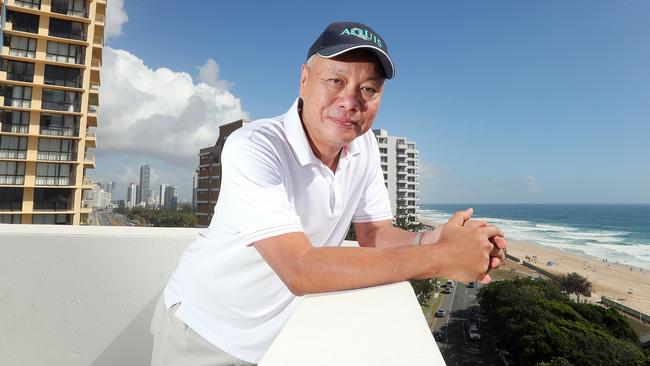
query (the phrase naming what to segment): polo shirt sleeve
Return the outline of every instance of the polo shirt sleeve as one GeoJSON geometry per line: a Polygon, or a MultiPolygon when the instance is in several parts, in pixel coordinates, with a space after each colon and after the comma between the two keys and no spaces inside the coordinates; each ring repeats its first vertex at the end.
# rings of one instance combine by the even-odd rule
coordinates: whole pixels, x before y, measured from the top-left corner
{"type": "Polygon", "coordinates": [[[238,131],[229,136],[224,146],[221,157],[222,167],[222,178],[220,200],[224,199],[223,208],[228,210],[229,218],[238,230],[237,234],[246,245],[250,245],[260,240],[292,232],[303,232],[302,227],[294,206],[289,198],[281,173],[281,164],[277,154],[271,143],[266,139],[255,136],[255,132],[238,133],[238,131]]]}
{"type": "Polygon", "coordinates": [[[388,192],[384,182],[383,173],[380,163],[380,156],[374,135],[370,135],[371,137],[369,142],[371,155],[368,162],[368,174],[365,187],[352,219],[352,223],[361,223],[388,220],[393,219],[388,192]]]}

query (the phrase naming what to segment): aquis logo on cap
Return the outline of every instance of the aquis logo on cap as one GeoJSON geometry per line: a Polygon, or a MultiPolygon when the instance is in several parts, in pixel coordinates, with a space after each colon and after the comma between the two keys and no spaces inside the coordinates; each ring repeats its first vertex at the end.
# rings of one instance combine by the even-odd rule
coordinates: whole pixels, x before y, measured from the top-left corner
{"type": "Polygon", "coordinates": [[[339,34],[342,35],[355,36],[364,40],[374,42],[378,47],[382,48],[383,46],[380,38],[368,30],[355,27],[350,29],[346,28],[339,34]]]}

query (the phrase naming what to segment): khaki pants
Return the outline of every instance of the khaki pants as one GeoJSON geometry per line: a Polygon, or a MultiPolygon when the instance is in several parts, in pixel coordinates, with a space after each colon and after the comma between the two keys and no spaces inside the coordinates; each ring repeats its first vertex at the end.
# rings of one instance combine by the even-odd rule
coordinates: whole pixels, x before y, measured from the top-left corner
{"type": "Polygon", "coordinates": [[[169,309],[165,308],[163,297],[162,295],[155,308],[151,326],[151,332],[154,336],[154,340],[151,363],[152,366],[166,366],[170,365],[183,366],[246,366],[254,364],[238,359],[215,346],[199,335],[174,315],[179,304],[175,304],[169,309]]]}

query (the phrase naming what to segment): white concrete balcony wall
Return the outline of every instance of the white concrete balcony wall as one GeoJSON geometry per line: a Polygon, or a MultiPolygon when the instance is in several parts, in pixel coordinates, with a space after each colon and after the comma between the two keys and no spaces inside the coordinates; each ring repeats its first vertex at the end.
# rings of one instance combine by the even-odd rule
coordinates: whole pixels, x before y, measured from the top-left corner
{"type": "MultiPolygon", "coordinates": [[[[142,366],[149,364],[152,341],[149,328],[154,305],[183,251],[201,229],[32,225],[0,225],[0,365],[142,366]]],[[[391,285],[305,297],[293,316],[260,364],[261,366],[322,365],[436,365],[444,364],[409,283],[391,285]]]]}

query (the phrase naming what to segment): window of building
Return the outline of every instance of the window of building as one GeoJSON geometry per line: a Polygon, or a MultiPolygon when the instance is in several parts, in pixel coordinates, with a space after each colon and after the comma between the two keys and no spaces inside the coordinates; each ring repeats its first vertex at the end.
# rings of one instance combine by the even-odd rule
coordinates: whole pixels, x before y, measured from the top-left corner
{"type": "Polygon", "coordinates": [[[4,106],[14,107],[19,108],[31,108],[32,89],[31,87],[1,84],[0,87],[0,95],[4,96],[4,106]]]}
{"type": "Polygon", "coordinates": [[[73,184],[73,164],[48,163],[37,163],[35,185],[44,185],[67,186],[73,184]]]}
{"type": "Polygon", "coordinates": [[[5,184],[9,185],[16,184],[20,185],[24,183],[25,167],[25,163],[23,162],[4,161],[0,161],[0,184],[5,184]]]}
{"type": "Polygon", "coordinates": [[[13,5],[34,9],[40,9],[40,6],[41,0],[15,0],[13,5]]]}
{"type": "Polygon", "coordinates": [[[381,165],[382,170],[385,172],[388,170],[387,165],[381,165]]]}
{"type": "Polygon", "coordinates": [[[23,57],[36,58],[36,52],[37,40],[33,38],[24,37],[12,35],[5,35],[3,39],[4,46],[9,47],[9,55],[23,57]]]}
{"type": "Polygon", "coordinates": [[[28,140],[27,137],[10,136],[4,135],[0,135],[0,158],[17,159],[26,159],[27,144],[28,140]]]}
{"type": "Polygon", "coordinates": [[[61,136],[79,136],[79,116],[64,115],[54,114],[42,113],[40,119],[40,134],[44,135],[61,136]]]}
{"type": "Polygon", "coordinates": [[[46,59],[52,61],[79,64],[84,64],[85,54],[85,47],[80,45],[76,45],[52,41],[48,41],[47,48],[46,59]]]}
{"type": "Polygon", "coordinates": [[[17,111],[3,110],[0,114],[0,123],[2,132],[19,133],[28,133],[30,113],[23,111],[17,111]]]}
{"type": "Polygon", "coordinates": [[[60,225],[72,225],[72,215],[62,214],[49,214],[45,215],[41,214],[36,214],[32,216],[32,224],[37,224],[60,225]]]}
{"type": "Polygon", "coordinates": [[[378,139],[377,137],[378,143],[382,144],[386,144],[387,142],[387,138],[382,137],[378,137],[378,139]]]}
{"type": "Polygon", "coordinates": [[[55,110],[73,112],[80,112],[81,108],[81,93],[69,91],[48,89],[43,89],[42,106],[43,109],[55,110]]]}
{"type": "Polygon", "coordinates": [[[33,33],[38,33],[39,23],[39,16],[37,15],[30,14],[8,10],[6,18],[7,22],[12,23],[12,30],[33,33]]]}
{"type": "Polygon", "coordinates": [[[387,164],[388,160],[388,157],[386,156],[381,156],[381,162],[386,162],[387,164]]]}
{"type": "Polygon", "coordinates": [[[386,154],[388,153],[388,149],[386,148],[379,148],[380,153],[382,154],[386,154]]]}
{"type": "Polygon", "coordinates": [[[67,211],[71,209],[73,197],[73,189],[49,188],[34,188],[34,210],[61,211],[67,211]]]}
{"type": "Polygon", "coordinates": [[[49,35],[53,37],[68,38],[68,39],[81,40],[86,41],[86,29],[85,25],[81,23],[58,19],[54,18],[50,18],[49,27],[49,35]]]}
{"type": "Polygon", "coordinates": [[[5,214],[1,214],[0,217],[0,224],[20,224],[21,222],[21,215],[14,214],[14,215],[5,214]]]}
{"type": "Polygon", "coordinates": [[[72,161],[76,160],[76,141],[61,139],[39,138],[37,159],[42,160],[68,161],[72,161]]]}
{"type": "Polygon", "coordinates": [[[10,188],[4,187],[0,189],[0,210],[7,211],[22,211],[23,192],[23,188],[10,188]]]}
{"type": "Polygon", "coordinates": [[[52,0],[51,7],[51,11],[56,13],[69,15],[71,16],[88,17],[87,7],[86,4],[86,0],[52,0]]]}
{"type": "Polygon", "coordinates": [[[7,80],[21,81],[28,82],[33,82],[34,70],[34,63],[25,62],[2,59],[2,62],[0,66],[0,70],[7,72],[7,80]]]}
{"type": "Polygon", "coordinates": [[[82,88],[82,76],[81,69],[75,68],[57,66],[49,65],[45,65],[44,79],[44,83],[48,85],[53,85],[69,87],[82,88]]]}

